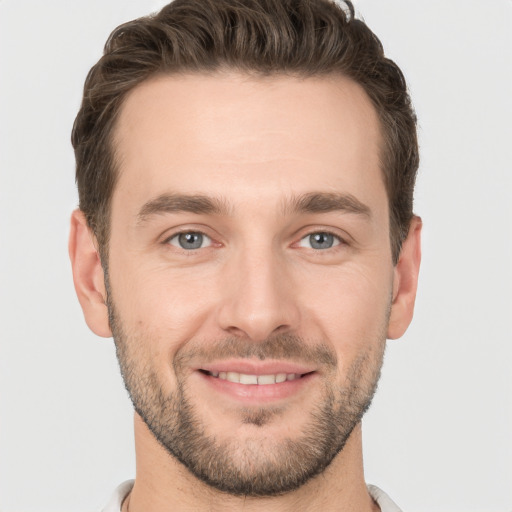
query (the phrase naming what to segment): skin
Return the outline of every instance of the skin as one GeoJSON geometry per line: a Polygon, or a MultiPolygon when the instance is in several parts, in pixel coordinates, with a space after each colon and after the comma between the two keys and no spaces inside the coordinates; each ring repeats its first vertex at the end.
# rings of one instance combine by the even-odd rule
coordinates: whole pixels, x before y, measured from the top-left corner
{"type": "MultiPolygon", "coordinates": [[[[163,391],[170,393],[178,386],[171,362],[176,352],[229,337],[257,344],[277,334],[294,334],[313,345],[319,339],[335,352],[338,360],[336,371],[327,375],[315,367],[310,384],[270,403],[260,397],[246,399],[221,391],[200,378],[192,362],[185,378],[193,403],[210,433],[220,439],[257,440],[265,454],[278,439],[298,437],[326,383],[342,386],[353,363],[364,354],[377,364],[386,338],[400,338],[412,319],[420,259],[421,219],[414,217],[397,266],[392,263],[389,230],[389,207],[379,160],[381,137],[377,115],[365,92],[354,82],[340,76],[302,79],[283,76],[260,78],[229,72],[210,75],[164,76],[150,79],[133,90],[123,106],[115,134],[121,172],[112,199],[109,269],[112,298],[127,336],[141,340],[137,355],[158,374],[163,391]],[[203,195],[228,205],[225,212],[152,211],[143,207],[165,194],[203,195]],[[368,210],[364,213],[345,208],[323,211],[300,211],[285,207],[295,198],[314,193],[337,194],[353,199],[368,210]],[[251,408],[270,408],[278,404],[283,410],[276,420],[259,427],[242,422],[244,412],[251,408]],[[209,238],[203,247],[192,252],[180,248],[173,236],[178,232],[204,232],[209,238]],[[310,233],[333,232],[337,244],[325,251],[308,247],[310,233]]],[[[130,512],[175,510],[301,510],[379,510],[366,491],[363,472],[360,424],[354,429],[345,446],[320,477],[314,478],[298,489],[278,497],[246,498],[223,494],[197,480],[159,444],[139,416],[134,415],[137,462],[136,484],[129,498],[130,512]]],[[[99,336],[110,337],[104,277],[95,241],[80,211],[75,211],[71,223],[70,252],[76,289],[88,326],[99,336]]]]}

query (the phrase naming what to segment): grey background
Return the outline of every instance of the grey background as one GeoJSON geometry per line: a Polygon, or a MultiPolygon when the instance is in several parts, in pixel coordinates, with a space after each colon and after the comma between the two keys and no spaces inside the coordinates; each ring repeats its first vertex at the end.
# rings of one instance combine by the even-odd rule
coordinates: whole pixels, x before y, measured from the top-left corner
{"type": "MultiPolygon", "coordinates": [[[[364,423],[366,479],[384,488],[405,511],[445,511],[488,512],[512,510],[512,334],[512,284],[511,71],[512,2],[508,0],[473,1],[469,0],[358,0],[355,6],[382,40],[388,55],[402,67],[408,79],[419,118],[422,158],[415,209],[424,219],[424,255],[415,320],[402,340],[390,342],[380,390],[364,423]]],[[[2,512],[99,511],[118,482],[134,476],[131,407],[119,376],[111,340],[98,339],[87,330],[73,289],[67,253],[68,218],[77,201],[74,183],[74,162],[69,137],[86,73],[99,56],[109,32],[120,23],[158,9],[164,2],[153,0],[66,1],[4,0],[0,2],[0,506],[2,512]]]]}

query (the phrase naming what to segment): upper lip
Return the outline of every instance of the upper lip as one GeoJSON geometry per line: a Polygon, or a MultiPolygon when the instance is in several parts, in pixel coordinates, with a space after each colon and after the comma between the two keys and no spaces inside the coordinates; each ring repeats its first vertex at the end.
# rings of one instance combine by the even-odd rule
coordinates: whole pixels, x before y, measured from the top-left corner
{"type": "Polygon", "coordinates": [[[301,375],[315,371],[314,367],[308,365],[287,361],[277,361],[267,360],[263,361],[255,360],[223,360],[199,366],[196,370],[202,370],[208,372],[233,372],[251,375],[270,375],[282,373],[291,374],[299,374],[301,375]]]}

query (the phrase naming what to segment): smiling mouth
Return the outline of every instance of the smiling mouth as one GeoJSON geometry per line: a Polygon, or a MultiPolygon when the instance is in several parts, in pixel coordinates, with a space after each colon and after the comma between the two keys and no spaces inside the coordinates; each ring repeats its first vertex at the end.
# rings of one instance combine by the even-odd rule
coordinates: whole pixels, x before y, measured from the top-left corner
{"type": "Polygon", "coordinates": [[[297,380],[309,375],[314,372],[309,372],[304,374],[292,373],[282,373],[263,375],[247,374],[235,372],[221,372],[201,370],[201,372],[208,376],[235,383],[246,385],[271,385],[297,380]]]}

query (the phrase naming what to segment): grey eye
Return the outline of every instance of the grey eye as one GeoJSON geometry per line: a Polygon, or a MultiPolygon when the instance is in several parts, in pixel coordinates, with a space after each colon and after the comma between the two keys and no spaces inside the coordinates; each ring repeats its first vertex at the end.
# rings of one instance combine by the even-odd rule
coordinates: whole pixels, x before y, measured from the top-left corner
{"type": "Polygon", "coordinates": [[[170,244],[176,247],[187,250],[193,250],[203,248],[211,243],[211,239],[207,236],[201,233],[195,232],[184,232],[176,235],[172,237],[169,241],[170,244]]]}
{"type": "Polygon", "coordinates": [[[302,247],[313,248],[311,249],[322,250],[329,249],[340,244],[340,239],[334,235],[326,232],[316,232],[308,235],[301,240],[299,245],[302,247]]]}

